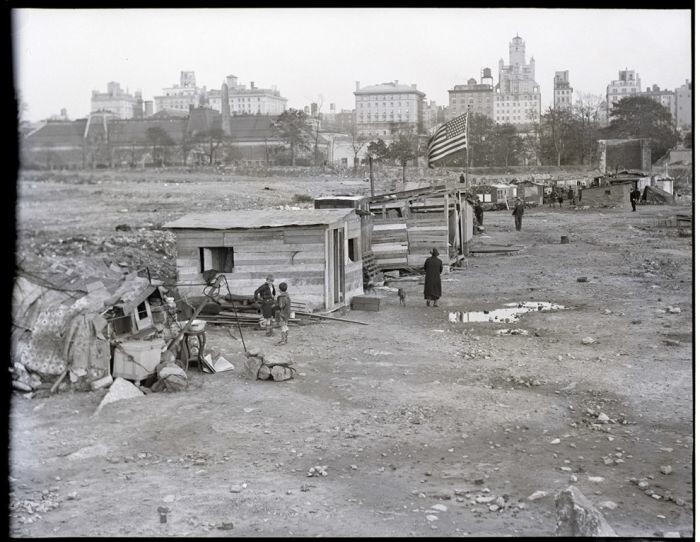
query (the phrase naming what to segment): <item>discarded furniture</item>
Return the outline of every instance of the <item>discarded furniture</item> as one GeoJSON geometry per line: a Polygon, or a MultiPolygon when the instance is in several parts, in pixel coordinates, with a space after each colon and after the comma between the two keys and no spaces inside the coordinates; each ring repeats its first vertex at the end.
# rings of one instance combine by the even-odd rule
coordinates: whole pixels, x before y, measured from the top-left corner
{"type": "Polygon", "coordinates": [[[363,293],[360,219],[353,209],[314,209],[288,210],[268,209],[223,212],[206,214],[190,214],[163,226],[175,233],[177,245],[177,263],[178,289],[182,295],[195,296],[201,294],[204,272],[213,269],[223,275],[231,292],[238,294],[251,294],[264,281],[267,274],[274,274],[276,285],[283,281],[288,284],[290,297],[294,300],[303,301],[313,309],[331,310],[348,304],[351,297],[363,293]]]}
{"type": "Polygon", "coordinates": [[[156,374],[156,368],[160,361],[161,350],[164,346],[164,340],[143,341],[133,340],[116,343],[114,352],[112,376],[116,378],[120,377],[125,379],[134,381],[137,385],[147,377],[156,374]]]}
{"type": "Polygon", "coordinates": [[[202,329],[200,330],[191,330],[185,331],[181,346],[181,361],[183,369],[187,370],[191,362],[196,362],[200,371],[202,371],[204,364],[203,360],[204,354],[204,349],[206,345],[206,330],[202,329]],[[192,343],[193,341],[197,343],[194,346],[192,343]]]}

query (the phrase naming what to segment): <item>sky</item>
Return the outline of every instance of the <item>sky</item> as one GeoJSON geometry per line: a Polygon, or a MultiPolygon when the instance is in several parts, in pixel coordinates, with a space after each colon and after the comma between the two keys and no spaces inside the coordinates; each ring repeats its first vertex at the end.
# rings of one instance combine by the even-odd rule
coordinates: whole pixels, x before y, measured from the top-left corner
{"type": "Polygon", "coordinates": [[[508,45],[516,34],[525,39],[527,60],[536,59],[536,80],[541,88],[543,112],[552,102],[554,71],[567,70],[573,90],[604,96],[607,84],[625,67],[639,72],[643,90],[655,84],[673,90],[692,76],[691,10],[510,9],[384,8],[363,9],[343,8],[241,9],[17,9],[13,11],[13,36],[16,91],[27,107],[23,120],[37,121],[58,113],[65,107],[70,118],[82,118],[89,114],[91,90],[105,92],[108,81],[116,81],[132,93],[139,89],[147,101],[179,81],[180,71],[195,70],[197,85],[220,89],[226,75],[237,75],[240,83],[268,89],[274,84],[288,101],[288,107],[301,108],[315,101],[324,113],[333,102],[337,109],[354,109],[355,81],[363,86],[396,80],[406,84],[416,83],[428,101],[447,106],[449,89],[472,78],[479,79],[481,68],[490,67],[497,84],[499,58],[508,64],[508,45]]]}

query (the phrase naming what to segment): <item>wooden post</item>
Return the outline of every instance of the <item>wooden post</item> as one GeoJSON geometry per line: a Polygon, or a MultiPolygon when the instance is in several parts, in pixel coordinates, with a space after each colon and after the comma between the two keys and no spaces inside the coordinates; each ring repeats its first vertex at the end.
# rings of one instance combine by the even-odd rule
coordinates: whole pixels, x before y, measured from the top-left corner
{"type": "Polygon", "coordinates": [[[372,166],[373,164],[373,160],[371,155],[369,155],[369,163],[370,183],[371,195],[373,198],[375,194],[374,183],[373,174],[373,170],[372,166]]]}

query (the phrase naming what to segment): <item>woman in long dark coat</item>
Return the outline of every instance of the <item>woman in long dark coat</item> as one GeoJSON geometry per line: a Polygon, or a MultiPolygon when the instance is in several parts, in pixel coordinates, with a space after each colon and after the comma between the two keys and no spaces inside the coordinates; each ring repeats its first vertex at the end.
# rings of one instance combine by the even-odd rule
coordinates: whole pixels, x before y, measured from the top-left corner
{"type": "Polygon", "coordinates": [[[441,275],[443,268],[442,261],[437,257],[439,253],[437,249],[433,248],[431,254],[433,255],[425,260],[424,267],[425,272],[424,293],[424,298],[426,301],[426,306],[430,306],[430,301],[433,301],[433,306],[438,307],[438,300],[441,296],[441,275]]]}

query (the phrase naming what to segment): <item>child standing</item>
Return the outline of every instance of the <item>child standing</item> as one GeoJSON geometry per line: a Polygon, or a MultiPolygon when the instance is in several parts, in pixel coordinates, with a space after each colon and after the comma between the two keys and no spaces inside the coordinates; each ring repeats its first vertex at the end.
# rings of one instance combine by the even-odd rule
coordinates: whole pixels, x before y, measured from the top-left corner
{"type": "Polygon", "coordinates": [[[288,294],[287,293],[287,284],[283,281],[279,286],[280,293],[277,298],[277,305],[278,309],[277,316],[281,324],[281,338],[277,345],[287,344],[288,336],[288,323],[291,313],[291,302],[288,294]]]}

